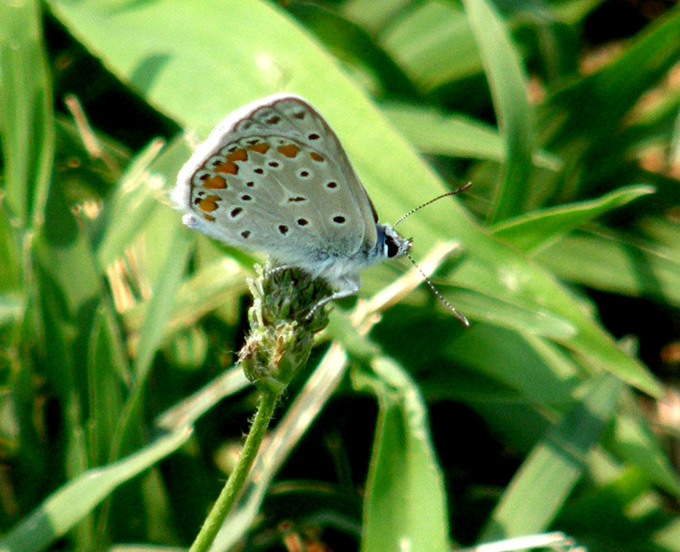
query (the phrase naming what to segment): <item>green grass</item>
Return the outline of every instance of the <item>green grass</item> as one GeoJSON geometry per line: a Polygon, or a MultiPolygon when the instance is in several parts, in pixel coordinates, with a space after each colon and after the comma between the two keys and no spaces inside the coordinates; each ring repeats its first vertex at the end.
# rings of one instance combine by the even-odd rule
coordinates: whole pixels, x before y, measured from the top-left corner
{"type": "MultiPolygon", "coordinates": [[[[307,97],[334,126],[385,223],[437,195],[471,181],[470,191],[417,212],[398,228],[414,240],[414,256],[421,260],[442,240],[461,246],[435,273],[437,288],[473,322],[466,330],[422,286],[387,311],[366,337],[356,330],[345,315],[353,300],[338,305],[323,339],[279,406],[271,439],[239,506],[218,538],[218,549],[275,550],[299,538],[327,543],[333,549],[440,551],[549,531],[562,531],[592,551],[680,551],[680,479],[672,452],[679,428],[653,414],[667,395],[680,316],[680,228],[677,223],[679,89],[668,76],[680,58],[680,10],[671,9],[601,51],[591,46],[596,0],[525,2],[378,0],[270,3],[258,0],[31,2],[0,3],[0,128],[3,159],[0,201],[0,487],[0,550],[97,549],[137,542],[163,548],[190,545],[224,482],[258,396],[233,363],[242,344],[247,305],[245,278],[252,273],[253,258],[184,228],[166,196],[191,148],[179,128],[203,136],[230,111],[264,95],[287,90],[307,97]]],[[[369,298],[398,278],[401,268],[386,264],[366,271],[361,296],[369,298]]]]}

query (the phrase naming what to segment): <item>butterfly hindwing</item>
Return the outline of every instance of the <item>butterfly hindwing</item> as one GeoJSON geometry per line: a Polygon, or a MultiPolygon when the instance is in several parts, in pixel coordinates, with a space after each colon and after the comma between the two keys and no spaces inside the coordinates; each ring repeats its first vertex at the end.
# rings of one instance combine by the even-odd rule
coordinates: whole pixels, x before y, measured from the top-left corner
{"type": "Polygon", "coordinates": [[[175,196],[192,215],[191,225],[212,237],[238,247],[266,252],[289,263],[308,268],[329,257],[351,257],[361,248],[374,246],[376,232],[369,201],[334,132],[317,112],[302,99],[292,96],[276,97],[239,110],[227,118],[197,150],[181,172],[175,196]]]}

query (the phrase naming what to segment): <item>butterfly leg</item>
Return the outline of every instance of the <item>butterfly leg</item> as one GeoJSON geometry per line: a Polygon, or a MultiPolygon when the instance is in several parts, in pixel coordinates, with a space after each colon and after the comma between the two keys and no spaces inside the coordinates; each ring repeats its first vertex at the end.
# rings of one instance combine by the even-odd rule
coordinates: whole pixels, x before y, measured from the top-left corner
{"type": "Polygon", "coordinates": [[[336,285],[339,289],[332,294],[322,299],[316,303],[305,317],[308,321],[312,317],[317,310],[332,301],[357,294],[361,284],[360,277],[357,275],[343,277],[339,282],[339,285],[336,285]]]}

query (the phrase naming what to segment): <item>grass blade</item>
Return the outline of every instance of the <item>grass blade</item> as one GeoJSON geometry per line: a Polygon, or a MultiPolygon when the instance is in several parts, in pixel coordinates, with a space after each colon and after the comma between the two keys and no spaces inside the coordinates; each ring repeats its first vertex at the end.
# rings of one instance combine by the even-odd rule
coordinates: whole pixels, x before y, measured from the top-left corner
{"type": "Polygon", "coordinates": [[[493,98],[496,114],[505,143],[506,157],[502,175],[494,199],[494,207],[490,217],[490,222],[498,222],[522,213],[525,209],[527,185],[535,148],[534,143],[532,116],[527,94],[527,78],[522,66],[521,58],[497,12],[486,0],[463,0],[478,45],[493,98]]]}
{"type": "Polygon", "coordinates": [[[596,444],[614,411],[614,406],[622,388],[621,383],[614,378],[607,376],[595,381],[581,403],[568,414],[532,452],[516,475],[500,502],[482,534],[481,541],[486,542],[541,532],[545,530],[564,503],[567,496],[579,479],[585,467],[587,452],[596,444]]]}
{"type": "Polygon", "coordinates": [[[4,162],[4,173],[6,201],[20,228],[28,228],[42,221],[44,205],[50,181],[54,151],[54,130],[51,83],[42,42],[42,32],[38,1],[0,2],[0,103],[3,107],[0,111],[0,132],[4,162]]]}

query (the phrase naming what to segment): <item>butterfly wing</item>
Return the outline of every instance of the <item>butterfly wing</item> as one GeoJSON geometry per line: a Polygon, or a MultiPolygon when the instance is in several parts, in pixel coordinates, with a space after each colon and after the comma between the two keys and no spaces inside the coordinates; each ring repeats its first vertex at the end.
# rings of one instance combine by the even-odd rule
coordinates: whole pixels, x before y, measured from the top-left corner
{"type": "MultiPolygon", "coordinates": [[[[263,107],[256,110],[251,117],[264,126],[279,127],[287,133],[297,134],[302,143],[324,155],[334,170],[342,174],[345,178],[347,186],[340,195],[345,200],[345,194],[349,194],[361,214],[362,225],[365,229],[365,241],[373,245],[376,238],[375,224],[378,220],[378,215],[368,195],[350,161],[336,133],[320,113],[302,97],[290,94],[277,94],[261,100],[263,107]]],[[[236,130],[236,134],[241,130],[248,132],[248,124],[242,124],[236,130]]]]}
{"type": "Polygon", "coordinates": [[[244,107],[229,115],[197,150],[180,172],[172,198],[189,215],[184,219],[190,226],[233,246],[265,252],[287,264],[300,266],[318,274],[335,259],[350,259],[360,251],[373,247],[377,239],[374,209],[335,133],[317,111],[302,98],[291,95],[275,95],[244,107]]]}

